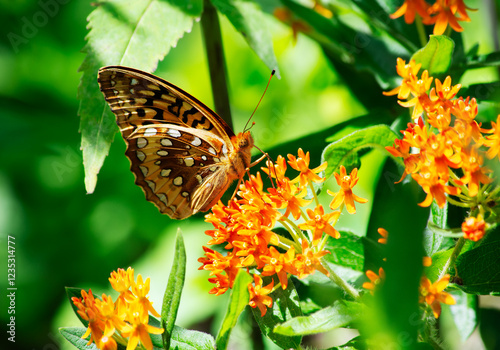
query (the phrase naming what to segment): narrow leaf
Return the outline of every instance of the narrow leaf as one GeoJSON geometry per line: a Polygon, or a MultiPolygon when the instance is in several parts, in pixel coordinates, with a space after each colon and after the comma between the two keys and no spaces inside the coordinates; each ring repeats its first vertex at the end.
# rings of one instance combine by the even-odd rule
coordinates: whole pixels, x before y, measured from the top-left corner
{"type": "Polygon", "coordinates": [[[295,317],[303,315],[299,304],[299,298],[296,290],[292,283],[289,283],[286,290],[279,288],[269,295],[273,298],[273,304],[272,308],[268,309],[263,318],[258,308],[252,308],[253,315],[263,334],[279,346],[285,349],[296,348],[300,345],[302,337],[299,335],[287,336],[275,333],[273,329],[277,325],[285,322],[295,317]]]}
{"type": "Polygon", "coordinates": [[[170,0],[165,1],[155,0],[134,1],[130,0],[109,0],[101,2],[88,18],[90,32],[87,36],[87,43],[83,50],[87,54],[79,70],[83,72],[78,94],[80,101],[79,115],[82,140],[83,161],[85,169],[85,185],[87,193],[92,193],[96,187],[97,176],[107,154],[117,129],[114,117],[106,104],[97,84],[97,72],[100,67],[115,64],[130,66],[148,71],[154,71],[159,60],[161,60],[185,33],[191,30],[194,18],[200,16],[202,8],[201,0],[192,0],[184,2],[180,5],[170,0]]]}
{"type": "Polygon", "coordinates": [[[307,335],[320,333],[330,331],[342,327],[348,326],[360,319],[364,309],[363,304],[355,302],[337,300],[334,305],[323,309],[308,316],[302,316],[296,317],[282,324],[278,325],[274,328],[274,332],[281,334],[290,336],[295,335],[307,335]]]}
{"type": "Polygon", "coordinates": [[[177,232],[174,255],[174,259],[166,289],[164,295],[161,316],[161,325],[164,329],[163,338],[163,344],[165,349],[169,349],[170,341],[174,327],[182,293],[185,278],[186,264],[186,254],[182,235],[180,227],[177,232]]]}
{"type": "Polygon", "coordinates": [[[249,300],[248,284],[252,282],[252,279],[249,274],[240,270],[235,279],[232,290],[227,311],[218,334],[216,339],[217,349],[222,350],[227,348],[229,338],[231,330],[234,328],[241,313],[248,304],[249,300]]]}
{"type": "Polygon", "coordinates": [[[348,167],[351,163],[346,162],[350,159],[357,159],[357,154],[360,150],[368,148],[380,148],[384,153],[389,154],[385,149],[386,146],[392,146],[398,135],[386,125],[378,125],[371,127],[356,131],[332,143],[325,148],[322,155],[322,162],[327,161],[328,165],[325,171],[325,178],[331,176],[334,171],[341,165],[348,167]]]}
{"type": "Polygon", "coordinates": [[[265,24],[264,14],[255,2],[246,0],[210,0],[213,4],[220,12],[226,16],[238,32],[240,32],[250,47],[266,65],[271,70],[276,69],[276,75],[280,80],[280,75],[276,58],[273,47],[271,36],[265,24]]]}
{"type": "Polygon", "coordinates": [[[431,35],[429,41],[426,46],[415,53],[412,57],[416,62],[422,64],[422,70],[428,70],[430,75],[433,76],[443,74],[447,72],[451,64],[453,53],[455,43],[448,36],[442,35],[437,36],[435,35],[431,35]]]}
{"type": "Polygon", "coordinates": [[[63,337],[76,347],[77,349],[84,350],[98,350],[94,343],[87,345],[88,341],[81,338],[86,332],[86,328],[78,327],[65,327],[63,328],[59,328],[59,331],[63,337]]]}

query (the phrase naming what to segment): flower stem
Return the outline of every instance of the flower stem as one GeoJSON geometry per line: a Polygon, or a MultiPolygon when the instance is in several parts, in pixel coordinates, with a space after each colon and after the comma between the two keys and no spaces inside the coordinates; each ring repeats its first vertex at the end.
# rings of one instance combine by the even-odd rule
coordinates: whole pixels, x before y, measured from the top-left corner
{"type": "Polygon", "coordinates": [[[452,264],[454,264],[464,245],[466,240],[462,236],[457,242],[452,253],[450,257],[444,266],[438,278],[438,280],[442,278],[446,273],[452,264]]]}
{"type": "Polygon", "coordinates": [[[422,19],[418,16],[416,16],[415,21],[420,42],[423,48],[427,43],[427,38],[424,25],[423,26],[422,19]]]}
{"type": "Polygon", "coordinates": [[[336,284],[342,289],[343,289],[345,293],[355,300],[359,300],[360,296],[357,290],[350,285],[349,283],[344,280],[333,271],[327,262],[323,260],[322,264],[325,269],[329,272],[329,276],[330,280],[336,284]]]}
{"type": "Polygon", "coordinates": [[[233,128],[229,100],[226,66],[220,26],[217,11],[209,0],[204,0],[204,10],[201,19],[201,24],[208,62],[215,109],[215,110],[231,128],[233,128]]]}

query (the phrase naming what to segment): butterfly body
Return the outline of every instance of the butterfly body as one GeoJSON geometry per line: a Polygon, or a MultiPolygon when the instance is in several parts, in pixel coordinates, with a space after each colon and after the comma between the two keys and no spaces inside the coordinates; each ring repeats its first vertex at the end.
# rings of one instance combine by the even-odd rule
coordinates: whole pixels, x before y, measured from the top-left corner
{"type": "Polygon", "coordinates": [[[235,135],[229,126],[215,113],[201,102],[181,89],[151,74],[132,68],[117,66],[110,66],[99,69],[98,81],[105,98],[114,114],[122,135],[127,145],[126,154],[131,163],[131,169],[136,177],[136,183],[144,190],[147,200],[153,202],[161,212],[175,219],[183,219],[199,211],[207,211],[216,203],[234,180],[242,178],[250,164],[253,139],[249,131],[235,135]]]}

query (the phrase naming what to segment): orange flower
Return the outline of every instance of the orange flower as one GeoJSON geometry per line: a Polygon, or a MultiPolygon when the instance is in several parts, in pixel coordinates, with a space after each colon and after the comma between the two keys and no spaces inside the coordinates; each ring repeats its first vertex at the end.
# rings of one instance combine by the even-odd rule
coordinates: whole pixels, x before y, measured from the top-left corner
{"type": "Polygon", "coordinates": [[[448,194],[456,196],[461,192],[460,189],[446,184],[446,181],[439,177],[435,169],[429,167],[425,167],[419,174],[412,174],[412,176],[422,188],[427,195],[424,201],[418,204],[419,206],[426,207],[430,206],[434,198],[439,207],[443,208],[446,203],[446,194],[448,194]]]}
{"type": "Polygon", "coordinates": [[[428,16],[427,10],[429,6],[424,0],[405,0],[403,4],[397,11],[390,15],[390,18],[395,19],[400,17],[404,15],[405,22],[408,24],[413,23],[414,20],[417,13],[423,18],[427,18],[428,16]]]}
{"type": "Polygon", "coordinates": [[[153,345],[149,334],[162,334],[164,329],[155,327],[148,324],[148,315],[143,313],[138,304],[132,304],[130,309],[127,312],[127,319],[128,323],[122,328],[122,336],[128,338],[127,350],[135,350],[139,342],[148,350],[153,350],[153,345]]]}
{"type": "Polygon", "coordinates": [[[366,276],[369,278],[370,282],[364,282],[362,286],[364,288],[370,290],[370,294],[374,294],[375,289],[379,287],[378,286],[382,284],[385,279],[385,272],[381,266],[379,269],[379,273],[378,275],[374,272],[370,270],[366,270],[366,276]]]}
{"type": "Polygon", "coordinates": [[[427,303],[432,308],[434,316],[438,318],[441,312],[441,302],[450,305],[454,305],[456,302],[454,298],[448,293],[443,291],[449,283],[450,276],[445,274],[441,279],[434,283],[432,283],[428,278],[424,276],[421,278],[421,282],[419,290],[420,292],[419,303],[427,303]]]}
{"type": "Polygon", "coordinates": [[[485,142],[484,140],[484,145],[489,148],[486,153],[487,157],[491,159],[495,158],[498,154],[498,158],[500,161],[500,114],[497,117],[497,122],[491,122],[491,130],[485,130],[483,131],[492,135],[487,136],[485,142]]]}
{"type": "Polygon", "coordinates": [[[431,89],[429,96],[432,102],[439,102],[439,105],[448,109],[454,106],[451,101],[456,95],[461,88],[461,84],[458,84],[452,87],[451,84],[452,81],[450,76],[447,76],[443,83],[438,79],[435,79],[435,83],[436,87],[431,89]]]}
{"type": "Polygon", "coordinates": [[[406,61],[398,57],[396,66],[397,74],[401,76],[403,80],[400,86],[392,90],[387,92],[383,92],[384,95],[389,96],[398,94],[398,99],[405,99],[409,96],[411,91],[407,84],[412,76],[416,76],[421,67],[421,63],[417,64],[415,60],[411,60],[407,65],[406,61]]]}
{"type": "Polygon", "coordinates": [[[412,119],[415,121],[420,117],[425,110],[432,109],[434,104],[429,97],[427,93],[429,90],[433,80],[433,77],[429,77],[429,73],[426,69],[419,80],[418,77],[412,75],[408,81],[407,84],[414,98],[408,101],[397,101],[400,105],[407,108],[414,107],[412,115],[412,119]]]}
{"type": "Polygon", "coordinates": [[[298,153],[298,158],[288,153],[288,164],[294,169],[300,172],[299,176],[291,182],[299,182],[301,186],[307,185],[309,180],[316,183],[321,183],[325,181],[325,179],[317,175],[319,173],[325,170],[327,166],[326,162],[317,167],[313,169],[309,169],[310,157],[309,152],[305,153],[300,147],[298,153]]]}
{"type": "Polygon", "coordinates": [[[307,213],[310,219],[305,223],[299,225],[298,228],[305,230],[311,230],[313,235],[312,244],[314,245],[318,244],[321,239],[324,232],[332,237],[336,239],[340,238],[340,233],[335,229],[333,227],[329,222],[337,221],[340,215],[340,211],[337,211],[327,214],[324,213],[323,205],[319,205],[313,210],[307,208],[307,213]]]}
{"type": "Polygon", "coordinates": [[[254,284],[248,284],[248,290],[250,294],[250,298],[249,305],[253,308],[258,307],[261,313],[261,318],[267,313],[267,308],[271,308],[273,304],[273,301],[271,297],[267,295],[272,291],[275,282],[271,279],[271,283],[264,287],[262,287],[263,279],[259,276],[254,273],[254,284]]]}
{"type": "Polygon", "coordinates": [[[278,208],[287,208],[283,216],[288,217],[290,213],[291,213],[295,220],[299,220],[301,213],[301,207],[306,206],[312,202],[312,200],[307,200],[303,198],[307,195],[307,187],[300,189],[290,182],[288,178],[286,178],[281,181],[280,185],[277,189],[271,188],[269,189],[270,199],[275,203],[278,208]]]}
{"type": "Polygon", "coordinates": [[[469,192],[468,194],[471,198],[477,196],[479,189],[481,183],[486,184],[490,183],[494,180],[485,174],[492,172],[491,170],[486,167],[483,167],[483,157],[479,154],[478,150],[479,146],[478,145],[462,150],[461,154],[462,160],[462,168],[465,175],[459,180],[463,184],[467,184],[469,192]]]}
{"type": "Polygon", "coordinates": [[[423,265],[424,267],[428,267],[432,265],[432,258],[430,257],[423,257],[423,265]]]}
{"type": "Polygon", "coordinates": [[[468,217],[462,224],[462,230],[464,234],[464,238],[473,241],[477,241],[481,239],[485,234],[486,224],[481,215],[476,216],[478,217],[468,217]]]}
{"type": "Polygon", "coordinates": [[[340,174],[334,173],[337,183],[341,188],[339,192],[335,193],[328,190],[326,192],[334,197],[329,207],[333,210],[339,208],[340,206],[345,204],[347,211],[351,214],[356,213],[356,210],[354,201],[361,203],[365,203],[369,200],[359,197],[352,192],[352,188],[356,185],[359,179],[357,176],[357,168],[354,168],[349,176],[347,175],[345,167],[342,165],[340,165],[340,174]]]}
{"type": "Polygon", "coordinates": [[[281,284],[283,290],[287,288],[288,282],[288,277],[287,272],[291,273],[295,273],[295,268],[293,267],[293,263],[295,255],[295,251],[293,247],[291,248],[284,254],[279,253],[274,247],[269,247],[269,255],[263,255],[259,258],[267,265],[263,269],[262,276],[271,276],[275,274],[277,275],[281,284]]]}
{"type": "Polygon", "coordinates": [[[294,265],[297,270],[297,275],[300,279],[305,277],[313,273],[317,270],[329,277],[329,273],[322,265],[320,259],[325,255],[329,253],[328,251],[319,251],[315,252],[312,248],[310,248],[309,244],[306,240],[302,240],[302,253],[297,255],[295,260],[294,265]]]}
{"type": "Polygon", "coordinates": [[[440,35],[444,33],[448,25],[454,30],[458,32],[463,31],[463,28],[459,25],[458,21],[462,21],[471,22],[466,10],[472,10],[464,5],[463,0],[438,0],[428,9],[428,13],[433,17],[424,18],[423,22],[425,24],[435,24],[433,32],[434,35],[440,35]]]}
{"type": "Polygon", "coordinates": [[[385,244],[387,244],[388,231],[383,228],[378,228],[378,233],[383,237],[378,239],[378,243],[385,244]]]}

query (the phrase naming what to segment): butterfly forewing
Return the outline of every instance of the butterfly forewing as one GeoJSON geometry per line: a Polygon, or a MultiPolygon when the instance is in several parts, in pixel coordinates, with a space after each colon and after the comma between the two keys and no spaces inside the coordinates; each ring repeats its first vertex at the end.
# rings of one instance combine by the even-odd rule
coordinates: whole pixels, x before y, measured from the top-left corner
{"type": "Polygon", "coordinates": [[[220,198],[233,179],[228,174],[228,170],[231,166],[230,154],[235,150],[230,138],[235,135],[224,121],[206,106],[190,95],[166,81],[144,72],[124,67],[104,67],[99,72],[98,81],[108,103],[116,116],[118,125],[127,145],[126,155],[131,160],[131,169],[136,177],[136,183],[144,190],[147,199],[155,204],[161,212],[179,220],[199,211],[207,210],[220,198]]]}

